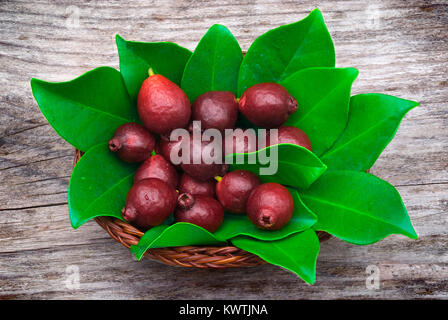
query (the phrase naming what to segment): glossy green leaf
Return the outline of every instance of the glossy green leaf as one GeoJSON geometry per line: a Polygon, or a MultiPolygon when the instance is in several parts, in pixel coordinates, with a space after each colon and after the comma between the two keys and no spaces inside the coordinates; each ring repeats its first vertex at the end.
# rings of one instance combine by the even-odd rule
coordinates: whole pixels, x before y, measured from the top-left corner
{"type": "Polygon", "coordinates": [[[107,144],[100,144],[88,150],[81,158],[73,170],[69,185],[68,194],[68,200],[70,220],[73,228],[77,228],[87,221],[98,216],[110,216],[122,219],[121,210],[124,207],[127,194],[133,182],[133,176],[137,167],[137,164],[129,164],[122,161],[113,153],[108,148],[107,144]]]}
{"type": "Polygon", "coordinates": [[[237,215],[227,213],[223,223],[216,232],[211,233],[200,227],[189,223],[176,223],[170,226],[166,225],[157,226],[147,231],[136,246],[132,246],[131,250],[134,252],[137,258],[141,259],[146,250],[153,248],[173,246],[216,244],[223,242],[239,235],[246,235],[255,238],[265,240],[275,240],[284,238],[294,233],[300,232],[309,228],[317,221],[316,217],[304,204],[295,190],[289,189],[294,199],[295,211],[289,224],[282,229],[277,231],[271,231],[261,230],[255,227],[250,221],[246,215],[237,215]]]}
{"type": "Polygon", "coordinates": [[[345,241],[360,245],[370,244],[378,241],[391,234],[403,234],[413,239],[417,238],[404,205],[398,192],[392,185],[368,173],[351,171],[329,171],[313,184],[310,189],[300,192],[301,196],[306,205],[318,216],[318,221],[313,228],[321,230],[328,232],[345,241]]]}
{"type": "Polygon", "coordinates": [[[211,245],[222,244],[222,241],[216,239],[214,235],[201,227],[189,223],[179,222],[168,227],[161,225],[155,230],[151,229],[142,237],[137,245],[131,247],[132,252],[136,255],[137,259],[141,259],[144,253],[149,249],[153,248],[198,245],[211,245]]]}
{"type": "Polygon", "coordinates": [[[144,233],[144,234],[140,239],[138,244],[136,245],[131,245],[131,252],[135,254],[136,258],[139,260],[141,260],[145,252],[148,250],[151,243],[160,236],[163,231],[169,227],[168,225],[163,224],[158,226],[153,227],[144,233]]]}
{"type": "Polygon", "coordinates": [[[30,80],[33,94],[42,112],[56,132],[69,143],[80,150],[85,151],[97,144],[108,141],[113,135],[116,128],[122,124],[136,121],[138,117],[136,109],[132,107],[120,73],[115,69],[108,67],[101,67],[88,72],[72,81],[56,83],[51,83],[36,79],[30,80]]]}
{"type": "Polygon", "coordinates": [[[238,71],[242,60],[242,51],[237,41],[232,34],[225,26],[215,24],[211,27],[199,42],[193,54],[188,61],[182,79],[181,86],[192,103],[197,97],[203,93],[216,90],[223,91],[230,91],[236,94],[237,92],[238,71]]]}
{"type": "Polygon", "coordinates": [[[311,228],[304,231],[276,241],[263,241],[241,236],[231,240],[232,244],[242,249],[257,255],[269,263],[280,266],[295,273],[309,284],[315,283],[316,263],[320,248],[319,240],[315,232],[311,228]]]}
{"type": "Polygon", "coordinates": [[[180,84],[184,68],[187,61],[191,55],[191,51],[174,43],[168,42],[141,42],[127,41],[118,35],[116,35],[116,42],[119,56],[120,70],[132,101],[136,101],[138,93],[143,82],[148,76],[148,69],[153,68],[154,72],[162,75],[179,85],[180,84]]]}
{"type": "Polygon", "coordinates": [[[321,158],[331,169],[340,170],[351,170],[366,171],[371,167],[384,149],[393,138],[397,130],[400,123],[407,112],[417,106],[417,102],[406,100],[391,96],[382,94],[361,94],[352,97],[350,101],[350,108],[348,122],[346,127],[342,135],[332,147],[321,158]]]}
{"type": "Polygon", "coordinates": [[[230,166],[232,170],[242,169],[252,172],[259,176],[263,182],[276,182],[285,185],[301,189],[306,189],[326,171],[326,166],[315,154],[303,147],[291,144],[279,144],[259,150],[255,152],[244,154],[231,154],[227,156],[225,160],[230,166]],[[277,168],[276,174],[266,174],[263,170],[270,168],[271,173],[277,168]],[[239,156],[244,156],[246,160],[244,163],[239,163],[239,156]],[[254,159],[253,163],[249,163],[249,159],[254,159]]]}
{"type": "Polygon", "coordinates": [[[238,92],[239,96],[249,87],[255,84],[263,82],[280,82],[297,71],[305,68],[316,67],[335,67],[335,54],[332,40],[324,22],[322,15],[318,9],[314,9],[306,18],[295,23],[285,25],[269,31],[257,38],[250,47],[245,56],[240,68],[238,84],[238,92]]]}
{"type": "Polygon", "coordinates": [[[240,235],[248,236],[257,239],[269,241],[283,238],[295,233],[303,231],[314,225],[317,220],[316,215],[306,207],[300,198],[296,190],[290,189],[289,190],[294,200],[294,213],[289,223],[281,229],[269,231],[257,228],[250,220],[247,215],[226,213],[223,223],[218,230],[213,233],[216,238],[224,241],[240,235]]]}
{"type": "Polygon", "coordinates": [[[283,81],[281,83],[298,102],[299,106],[298,110],[293,114],[289,118],[285,125],[295,126],[305,131],[308,135],[311,141],[313,147],[313,151],[319,156],[332,146],[343,131],[346,125],[348,117],[351,87],[358,74],[358,70],[351,68],[310,68],[295,73],[283,81]]]}

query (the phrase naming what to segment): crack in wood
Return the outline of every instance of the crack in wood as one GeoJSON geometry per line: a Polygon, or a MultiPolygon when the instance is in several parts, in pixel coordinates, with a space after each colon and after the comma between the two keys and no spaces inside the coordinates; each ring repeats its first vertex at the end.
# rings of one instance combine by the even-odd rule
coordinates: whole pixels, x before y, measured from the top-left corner
{"type": "Polygon", "coordinates": [[[17,166],[13,166],[4,168],[0,168],[0,171],[3,171],[16,168],[29,166],[37,163],[54,160],[66,157],[71,157],[74,155],[70,154],[66,154],[68,155],[63,155],[55,157],[49,158],[47,158],[30,162],[16,165],[17,166]]]}
{"type": "Polygon", "coordinates": [[[19,134],[27,131],[35,129],[40,127],[49,125],[48,123],[44,123],[35,126],[26,128],[10,133],[7,134],[1,137],[0,138],[0,139],[4,139],[4,138],[19,134]]]}
{"type": "Polygon", "coordinates": [[[31,209],[42,208],[66,205],[68,205],[68,202],[62,202],[58,203],[54,203],[38,205],[30,206],[26,207],[22,207],[4,208],[0,208],[0,212],[3,211],[14,211],[31,209]]]}

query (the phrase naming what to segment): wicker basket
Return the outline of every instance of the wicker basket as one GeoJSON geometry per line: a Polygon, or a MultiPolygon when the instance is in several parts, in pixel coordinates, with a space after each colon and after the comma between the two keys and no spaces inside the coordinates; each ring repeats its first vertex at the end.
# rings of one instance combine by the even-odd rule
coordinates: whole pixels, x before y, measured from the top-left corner
{"type": "MultiPolygon", "coordinates": [[[[255,266],[267,263],[257,256],[233,246],[228,246],[192,246],[172,247],[152,249],[146,251],[145,256],[154,259],[158,260],[172,266],[221,269],[224,268],[247,267],[255,266]]],[[[128,248],[132,245],[136,245],[144,233],[128,223],[112,217],[98,217],[94,219],[113,239],[128,248]]],[[[331,236],[327,233],[318,231],[317,234],[321,242],[328,240],[331,236]]],[[[75,149],[74,166],[82,155],[81,151],[75,149]]]]}

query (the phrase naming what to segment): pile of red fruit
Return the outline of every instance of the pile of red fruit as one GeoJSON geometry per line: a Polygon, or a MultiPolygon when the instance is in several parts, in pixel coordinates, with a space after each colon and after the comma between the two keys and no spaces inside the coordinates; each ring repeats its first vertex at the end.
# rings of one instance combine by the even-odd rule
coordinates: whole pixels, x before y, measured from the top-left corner
{"type": "MultiPolygon", "coordinates": [[[[213,128],[222,131],[235,128],[239,111],[254,125],[265,129],[278,128],[278,143],[287,143],[299,145],[311,150],[310,140],[302,130],[294,127],[282,126],[291,114],[297,110],[297,102],[281,85],[274,83],[261,83],[248,88],[238,101],[232,92],[224,91],[212,91],[201,94],[191,106],[187,95],[177,85],[161,75],[155,74],[150,69],[149,76],[142,84],[137,101],[139,115],[144,126],[134,123],[126,123],[118,128],[109,143],[109,148],[125,162],[143,162],[135,173],[134,184],[129,192],[122,212],[125,220],[144,230],[162,224],[173,212],[175,222],[189,222],[202,227],[211,232],[216,231],[224,220],[224,210],[237,214],[247,214],[255,226],[268,230],[278,230],[288,223],[294,210],[293,198],[287,188],[277,183],[262,183],[254,173],[242,170],[237,170],[227,173],[228,165],[213,163],[183,163],[175,166],[170,159],[170,154],[173,147],[182,141],[170,141],[168,137],[172,130],[179,128],[191,128],[191,121],[200,121],[202,130],[213,128]]],[[[229,139],[233,139],[233,151],[244,152],[256,151],[256,144],[250,143],[245,134],[225,136],[223,146],[229,139]]],[[[193,142],[188,142],[191,148],[190,157],[200,150],[194,150],[193,142]]],[[[270,147],[271,143],[267,135],[265,144],[270,147]]]]}

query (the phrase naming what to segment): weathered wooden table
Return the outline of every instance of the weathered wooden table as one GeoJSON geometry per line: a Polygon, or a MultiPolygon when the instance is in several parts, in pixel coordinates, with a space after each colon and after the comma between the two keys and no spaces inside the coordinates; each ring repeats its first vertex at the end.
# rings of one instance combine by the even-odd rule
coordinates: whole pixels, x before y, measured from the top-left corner
{"type": "Polygon", "coordinates": [[[318,261],[317,283],[310,287],[291,273],[270,265],[255,268],[212,271],[170,267],[150,260],[135,261],[128,250],[113,241],[93,220],[74,232],[69,223],[66,192],[72,168],[73,149],[53,132],[32,98],[29,81],[31,77],[54,81],[68,80],[100,65],[119,67],[114,37],[117,32],[127,39],[145,41],[173,41],[192,49],[209,26],[217,22],[228,26],[246,50],[257,36],[274,27],[299,20],[315,7],[317,1],[235,1],[225,0],[203,1],[183,0],[155,1],[19,1],[0,1],[0,89],[0,299],[71,298],[122,298],[126,299],[185,298],[237,299],[368,298],[448,298],[448,2],[442,1],[321,1],[320,5],[336,47],[338,67],[358,67],[360,74],[354,85],[353,93],[372,92],[387,93],[421,102],[421,106],[411,111],[404,120],[394,140],[374,166],[371,172],[393,183],[403,196],[419,238],[413,241],[401,236],[392,236],[374,245],[362,247],[351,245],[334,238],[323,244],[318,261]],[[380,277],[379,288],[365,286],[370,270],[380,277]],[[79,286],[75,280],[79,270],[79,286]]]}

